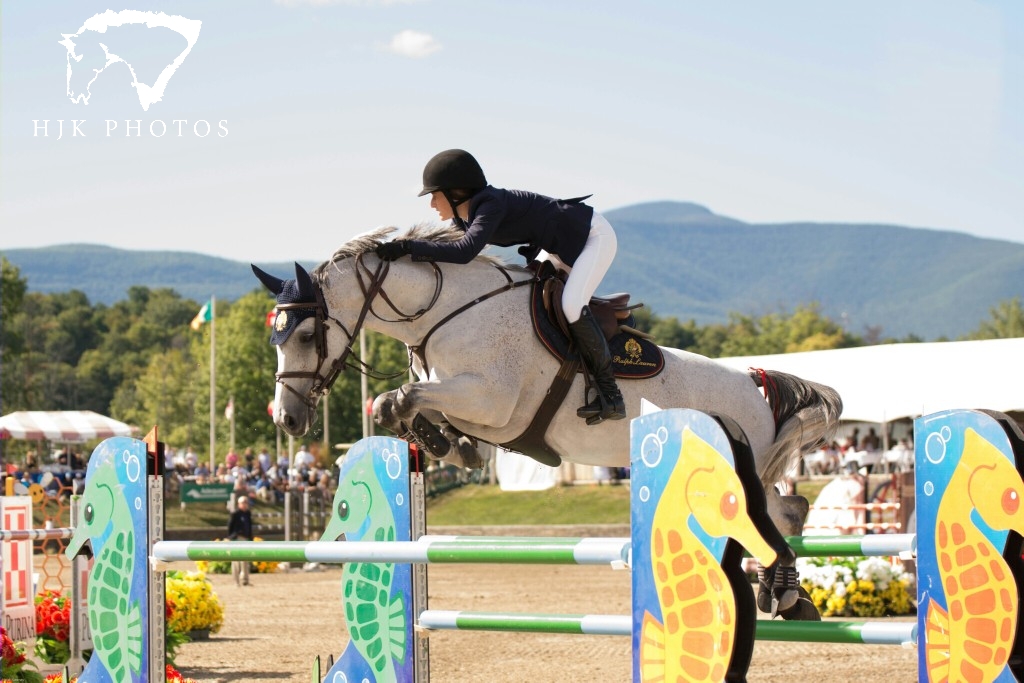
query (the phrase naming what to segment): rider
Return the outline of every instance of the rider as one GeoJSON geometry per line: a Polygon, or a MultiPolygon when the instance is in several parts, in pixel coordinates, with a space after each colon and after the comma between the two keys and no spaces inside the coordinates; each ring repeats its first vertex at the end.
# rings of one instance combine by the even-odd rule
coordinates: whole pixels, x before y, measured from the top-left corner
{"type": "Polygon", "coordinates": [[[524,245],[517,251],[530,261],[542,255],[568,273],[561,303],[575,344],[595,379],[599,395],[576,412],[591,425],[606,419],[623,419],[626,415],[623,398],[616,383],[608,343],[587,304],[613,260],[617,246],[616,234],[607,220],[582,201],[588,197],[560,200],[525,191],[500,189],[488,185],[482,169],[474,157],[464,150],[452,149],[441,152],[429,160],[423,171],[423,188],[418,196],[431,195],[431,205],[443,220],[453,220],[466,234],[452,242],[435,242],[424,240],[397,240],[381,244],[376,251],[382,259],[393,260],[409,253],[414,260],[468,263],[490,243],[501,246],[524,245]]]}

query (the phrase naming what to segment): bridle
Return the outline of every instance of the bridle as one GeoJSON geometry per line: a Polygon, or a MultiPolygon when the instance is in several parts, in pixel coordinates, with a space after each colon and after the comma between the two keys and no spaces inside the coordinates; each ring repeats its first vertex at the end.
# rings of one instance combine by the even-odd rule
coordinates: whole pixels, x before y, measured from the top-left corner
{"type": "Polygon", "coordinates": [[[363,296],[363,304],[355,324],[350,332],[337,317],[331,315],[325,302],[321,286],[317,282],[313,283],[314,301],[280,304],[276,307],[280,311],[314,311],[314,338],[317,355],[317,366],[311,371],[284,371],[275,373],[276,381],[299,398],[311,412],[315,407],[316,401],[329,391],[340,374],[347,366],[375,379],[393,379],[408,372],[409,366],[397,372],[388,374],[379,372],[356,355],[353,346],[369,312],[385,322],[408,322],[416,320],[434,307],[441,293],[443,282],[442,272],[435,263],[431,263],[435,274],[435,290],[429,304],[412,314],[405,314],[397,308],[384,291],[383,285],[390,268],[390,261],[381,260],[373,272],[364,262],[364,254],[359,254],[355,261],[356,278],[363,296]],[[327,341],[327,329],[333,322],[348,339],[337,359],[331,361],[327,341]],[[373,303],[378,296],[384,300],[398,318],[394,319],[383,318],[373,310],[373,303]],[[293,379],[312,379],[313,383],[304,395],[282,380],[293,379]]]}
{"type": "Polygon", "coordinates": [[[316,401],[329,391],[340,374],[347,366],[371,378],[389,380],[406,374],[412,365],[412,357],[414,353],[426,368],[425,345],[434,332],[453,318],[472,307],[500,293],[535,282],[537,277],[514,281],[503,266],[494,264],[507,280],[505,284],[464,304],[436,323],[416,345],[409,346],[409,366],[399,371],[388,374],[379,372],[356,355],[352,347],[369,313],[384,322],[397,323],[415,321],[433,308],[439,299],[443,286],[443,272],[434,261],[429,262],[435,276],[435,289],[428,304],[414,313],[403,313],[391,300],[382,287],[390,269],[390,262],[382,259],[373,272],[364,262],[364,254],[359,254],[355,261],[355,275],[363,296],[363,304],[355,324],[350,332],[337,317],[331,315],[324,300],[322,289],[317,281],[313,283],[315,301],[283,304],[277,306],[279,311],[314,310],[314,337],[317,354],[317,367],[310,371],[286,371],[276,373],[276,381],[303,401],[311,412],[315,409],[316,401]],[[327,327],[335,323],[348,339],[339,357],[330,362],[327,344],[327,327]],[[305,396],[283,380],[292,378],[314,380],[305,396]],[[397,318],[385,318],[372,308],[378,297],[384,301],[397,318]]]}

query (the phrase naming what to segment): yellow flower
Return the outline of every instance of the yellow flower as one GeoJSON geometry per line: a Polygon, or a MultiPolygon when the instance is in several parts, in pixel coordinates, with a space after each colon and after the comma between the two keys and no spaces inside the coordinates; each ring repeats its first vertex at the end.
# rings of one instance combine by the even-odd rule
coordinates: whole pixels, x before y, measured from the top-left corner
{"type": "Polygon", "coordinates": [[[168,628],[181,632],[208,630],[215,633],[219,630],[223,622],[223,607],[211,584],[202,572],[173,572],[168,574],[166,585],[167,598],[174,604],[173,614],[168,621],[168,628]]]}

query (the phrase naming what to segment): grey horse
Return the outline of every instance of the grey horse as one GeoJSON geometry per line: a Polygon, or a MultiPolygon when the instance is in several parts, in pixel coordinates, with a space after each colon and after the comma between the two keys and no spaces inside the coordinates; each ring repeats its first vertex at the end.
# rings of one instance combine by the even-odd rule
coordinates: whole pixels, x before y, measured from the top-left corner
{"type": "MultiPolygon", "coordinates": [[[[373,408],[376,423],[405,436],[414,423],[430,424],[448,461],[472,466],[477,459],[475,439],[498,445],[513,442],[528,429],[560,369],[560,363],[535,336],[529,306],[531,271],[482,256],[465,265],[413,262],[409,258],[383,263],[372,250],[396,230],[382,227],[346,243],[328,260],[309,273],[296,263],[296,280],[282,280],[254,268],[258,278],[278,297],[276,335],[278,366],[273,416],[275,423],[291,435],[303,436],[315,421],[317,401],[346,365],[361,365],[351,352],[361,326],[401,341],[410,348],[416,380],[375,398],[373,408]]],[[[640,415],[642,398],[662,408],[689,408],[734,419],[748,440],[768,501],[769,513],[783,535],[800,535],[807,508],[805,498],[780,495],[775,486],[801,455],[830,439],[843,408],[838,393],[828,387],[774,371],[742,372],[691,352],[663,347],[665,369],[650,379],[620,381],[629,419],[640,415]]],[[[544,437],[548,451],[569,462],[606,467],[629,466],[630,420],[589,425],[575,414],[584,394],[584,378],[576,376],[565,401],[554,412],[544,437]]],[[[798,586],[791,556],[765,571],[758,601],[760,608],[789,618],[814,619],[819,615],[798,586]]],[[[456,239],[462,232],[446,227],[416,226],[406,238],[456,239]]]]}

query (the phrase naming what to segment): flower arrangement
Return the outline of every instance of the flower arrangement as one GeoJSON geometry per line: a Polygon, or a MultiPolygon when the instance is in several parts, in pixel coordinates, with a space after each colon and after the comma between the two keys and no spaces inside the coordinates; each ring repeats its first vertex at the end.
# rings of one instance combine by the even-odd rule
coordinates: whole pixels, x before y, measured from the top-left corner
{"type": "MultiPolygon", "coordinates": [[[[35,597],[36,625],[37,636],[34,649],[37,657],[46,664],[65,664],[70,658],[70,615],[72,604],[70,594],[64,595],[57,591],[47,590],[35,597]]],[[[175,605],[170,599],[165,602],[165,614],[168,625],[165,641],[165,650],[168,662],[172,663],[180,646],[190,641],[187,633],[175,630],[172,621],[175,605]]]]}
{"type": "Polygon", "coordinates": [[[165,598],[165,660],[169,665],[174,664],[178,651],[183,644],[191,642],[191,638],[187,632],[180,631],[175,628],[176,622],[174,618],[175,610],[175,604],[172,600],[165,598]]]}
{"type": "Polygon", "coordinates": [[[70,598],[52,590],[47,590],[35,596],[36,630],[37,637],[34,649],[37,658],[48,664],[61,664],[68,661],[70,654],[70,647],[69,643],[71,602],[70,598]]]}
{"type": "MultiPolygon", "coordinates": [[[[198,572],[217,574],[231,574],[231,562],[227,561],[209,561],[201,560],[196,562],[198,572]]],[[[257,561],[250,563],[250,571],[253,573],[259,573],[263,574],[274,573],[278,570],[279,563],[275,561],[257,561]]],[[[260,537],[254,537],[253,542],[260,542],[264,540],[260,537]]],[[[215,539],[218,541],[224,541],[229,539],[215,539]]]]}
{"type": "Polygon", "coordinates": [[[916,610],[911,597],[916,588],[914,576],[883,558],[846,557],[842,558],[801,558],[796,561],[803,586],[822,616],[847,616],[866,617],[899,616],[911,614],[916,610]]]}
{"type": "MultiPolygon", "coordinates": [[[[169,663],[165,670],[165,679],[166,683],[198,683],[194,679],[186,678],[169,663]]],[[[46,683],[64,683],[62,674],[58,673],[49,675],[44,679],[39,679],[46,683]]],[[[70,678],[69,683],[77,683],[79,677],[75,676],[70,678]]]]}
{"type": "Polygon", "coordinates": [[[212,585],[203,572],[167,571],[166,590],[167,599],[172,605],[167,621],[168,629],[187,634],[196,631],[204,631],[217,632],[223,624],[223,608],[219,598],[213,590],[212,585]]]}
{"type": "Polygon", "coordinates": [[[0,641],[2,641],[2,678],[5,683],[40,683],[44,680],[42,674],[34,670],[35,665],[27,660],[25,653],[25,645],[20,641],[16,643],[9,637],[6,628],[0,626],[0,641]]]}

